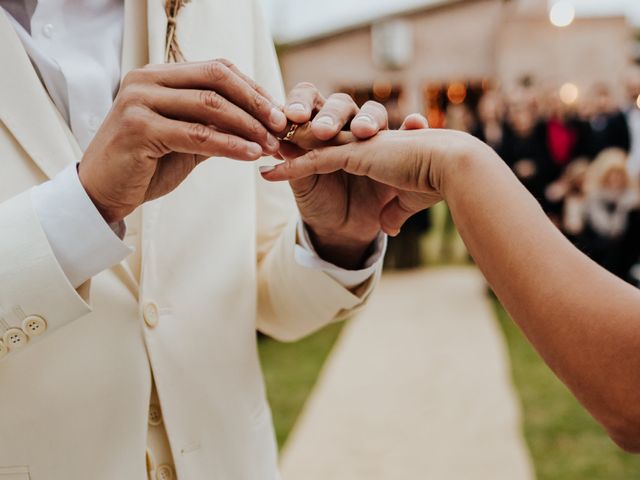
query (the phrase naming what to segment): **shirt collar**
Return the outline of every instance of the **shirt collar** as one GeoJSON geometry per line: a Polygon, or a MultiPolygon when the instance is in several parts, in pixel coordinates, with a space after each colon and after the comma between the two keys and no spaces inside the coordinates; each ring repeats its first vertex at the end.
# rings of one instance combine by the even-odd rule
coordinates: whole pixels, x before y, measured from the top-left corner
{"type": "Polygon", "coordinates": [[[3,7],[26,31],[31,33],[31,19],[37,6],[38,0],[0,0],[0,7],[3,7]]]}

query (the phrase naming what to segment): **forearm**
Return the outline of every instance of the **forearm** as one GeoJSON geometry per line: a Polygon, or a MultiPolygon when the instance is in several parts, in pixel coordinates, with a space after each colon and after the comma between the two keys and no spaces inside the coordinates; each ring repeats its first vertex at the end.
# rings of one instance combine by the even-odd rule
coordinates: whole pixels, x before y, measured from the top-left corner
{"type": "Polygon", "coordinates": [[[599,420],[622,442],[633,436],[640,441],[640,329],[637,324],[640,313],[640,293],[602,269],[573,247],[547,219],[541,209],[496,155],[479,147],[476,153],[452,164],[443,184],[443,192],[460,232],[472,255],[507,309],[551,367],[592,413],[599,420]]]}

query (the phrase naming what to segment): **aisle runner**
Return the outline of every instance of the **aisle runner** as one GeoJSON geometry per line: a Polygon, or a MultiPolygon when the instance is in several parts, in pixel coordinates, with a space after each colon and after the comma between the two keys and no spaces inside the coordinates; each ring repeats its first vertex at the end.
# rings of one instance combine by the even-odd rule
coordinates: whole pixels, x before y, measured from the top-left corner
{"type": "Polygon", "coordinates": [[[534,477],[529,457],[520,432],[519,408],[510,378],[506,347],[486,296],[484,283],[479,273],[471,268],[448,268],[386,275],[369,309],[345,329],[283,454],[283,480],[530,480],[534,477]]]}

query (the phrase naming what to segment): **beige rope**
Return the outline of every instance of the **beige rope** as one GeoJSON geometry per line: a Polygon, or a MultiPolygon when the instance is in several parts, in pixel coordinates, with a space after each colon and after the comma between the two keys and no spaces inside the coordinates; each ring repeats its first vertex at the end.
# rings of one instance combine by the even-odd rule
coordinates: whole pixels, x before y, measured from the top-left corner
{"type": "Polygon", "coordinates": [[[190,0],[166,0],[165,8],[167,19],[167,29],[166,40],[165,57],[164,59],[165,63],[175,63],[184,62],[185,58],[178,43],[177,32],[177,18],[180,11],[190,0]]]}

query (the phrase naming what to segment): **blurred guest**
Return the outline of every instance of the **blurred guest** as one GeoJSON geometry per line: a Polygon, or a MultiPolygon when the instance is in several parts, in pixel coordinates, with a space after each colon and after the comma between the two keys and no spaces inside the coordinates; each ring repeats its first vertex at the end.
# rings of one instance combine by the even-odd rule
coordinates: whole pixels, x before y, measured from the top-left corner
{"type": "Polygon", "coordinates": [[[546,140],[550,158],[559,169],[563,169],[576,157],[579,137],[579,126],[575,118],[567,105],[562,102],[555,91],[553,94],[548,97],[547,109],[546,132],[546,140]]]}
{"type": "Polygon", "coordinates": [[[629,228],[629,222],[632,212],[638,208],[639,203],[639,197],[635,182],[631,181],[626,165],[627,155],[622,149],[607,149],[602,152],[590,167],[587,173],[585,215],[586,221],[588,254],[598,263],[621,278],[626,280],[634,259],[628,260],[629,254],[621,248],[629,228]]]}
{"type": "Polygon", "coordinates": [[[568,189],[564,199],[562,226],[564,232],[572,241],[577,242],[583,233],[585,224],[584,218],[584,214],[586,199],[584,188],[584,183],[589,164],[587,160],[577,160],[571,164],[567,170],[567,181],[568,189]]]}
{"type": "Polygon", "coordinates": [[[552,183],[547,189],[545,193],[548,201],[561,206],[561,215],[557,225],[565,234],[565,235],[575,243],[579,243],[581,236],[584,232],[585,220],[585,204],[586,200],[584,186],[587,171],[589,167],[589,161],[586,159],[577,159],[568,165],[563,175],[557,181],[552,183]]]}
{"type": "Polygon", "coordinates": [[[543,123],[538,120],[537,106],[531,89],[524,91],[518,91],[511,98],[507,112],[507,121],[504,133],[503,148],[503,158],[523,184],[541,203],[545,205],[544,191],[547,185],[557,177],[557,170],[552,161],[545,140],[545,128],[543,123]]]}
{"type": "Polygon", "coordinates": [[[583,125],[583,137],[584,141],[582,153],[591,158],[596,158],[604,149],[615,147],[629,152],[630,144],[629,131],[624,113],[617,108],[609,89],[605,84],[598,84],[593,89],[588,102],[590,115],[588,122],[583,125]]]}
{"type": "Polygon", "coordinates": [[[488,91],[481,98],[478,105],[478,114],[479,122],[476,126],[473,131],[474,136],[491,146],[498,154],[502,154],[503,143],[504,139],[504,104],[497,91],[488,91]]]}
{"type": "MultiPolygon", "coordinates": [[[[560,100],[558,92],[554,89],[545,96],[545,115],[546,119],[545,126],[545,138],[547,150],[555,171],[550,174],[549,181],[554,176],[558,176],[562,174],[569,164],[578,154],[580,131],[580,125],[573,113],[565,103],[560,100]]],[[[547,203],[547,212],[554,223],[561,227],[564,204],[564,197],[554,201],[548,190],[545,196],[547,203]]]]}
{"type": "Polygon", "coordinates": [[[640,176],[640,67],[634,67],[628,74],[626,79],[627,101],[625,112],[630,139],[630,151],[628,163],[629,172],[636,177],[640,176]]]}

